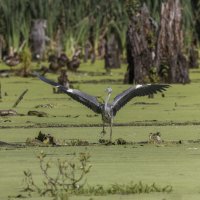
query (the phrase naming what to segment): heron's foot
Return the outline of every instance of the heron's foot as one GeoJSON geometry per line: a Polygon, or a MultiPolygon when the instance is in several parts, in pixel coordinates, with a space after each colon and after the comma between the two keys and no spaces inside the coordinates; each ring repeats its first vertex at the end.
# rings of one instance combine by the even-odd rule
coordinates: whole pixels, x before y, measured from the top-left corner
{"type": "Polygon", "coordinates": [[[105,129],[104,131],[103,129],[101,133],[102,137],[106,134],[106,133],[105,129]]]}

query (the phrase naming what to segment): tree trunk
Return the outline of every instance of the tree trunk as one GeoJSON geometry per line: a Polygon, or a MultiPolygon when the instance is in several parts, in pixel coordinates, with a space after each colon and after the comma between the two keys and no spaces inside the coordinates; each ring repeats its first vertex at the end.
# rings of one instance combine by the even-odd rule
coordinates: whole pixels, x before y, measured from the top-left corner
{"type": "Polygon", "coordinates": [[[127,50],[128,70],[125,76],[125,83],[134,83],[157,82],[159,81],[173,83],[186,83],[190,82],[189,78],[188,63],[182,51],[183,47],[183,34],[181,25],[182,19],[181,10],[181,6],[179,0],[169,0],[165,3],[162,3],[161,10],[159,30],[156,24],[152,19],[147,8],[144,4],[139,13],[131,18],[127,33],[127,50]]]}
{"type": "Polygon", "coordinates": [[[160,28],[158,36],[157,44],[156,57],[156,63],[157,69],[162,80],[167,82],[174,83],[186,83],[190,82],[189,78],[188,63],[182,51],[183,47],[183,35],[181,23],[182,23],[181,5],[179,0],[169,0],[165,3],[162,3],[161,10],[160,28]],[[165,73],[167,69],[167,76],[162,74],[164,69],[165,73]],[[163,68],[163,65],[168,67],[163,68]]]}
{"type": "Polygon", "coordinates": [[[128,34],[130,33],[127,30],[126,41],[126,51],[127,57],[128,69],[125,75],[124,79],[124,83],[126,83],[133,84],[134,78],[135,77],[134,70],[134,55],[132,53],[131,39],[128,34]]]}
{"type": "Polygon", "coordinates": [[[95,18],[91,16],[89,19],[89,34],[88,41],[86,42],[84,50],[85,50],[84,61],[84,62],[88,62],[86,61],[90,58],[91,60],[92,65],[94,63],[96,59],[95,46],[95,35],[94,30],[95,22],[95,18]]]}
{"type": "Polygon", "coordinates": [[[89,41],[91,45],[91,55],[90,53],[91,59],[91,63],[93,64],[94,63],[96,59],[95,48],[95,41],[94,30],[94,26],[92,21],[91,24],[89,32],[89,41]]]}
{"type": "Polygon", "coordinates": [[[114,33],[110,33],[112,34],[108,37],[110,38],[106,38],[105,45],[105,68],[106,70],[110,70],[112,68],[120,68],[120,50],[119,45],[117,41],[116,37],[114,33]]]}
{"type": "Polygon", "coordinates": [[[189,49],[189,68],[198,68],[199,66],[198,59],[199,61],[199,54],[197,44],[197,42],[195,38],[191,45],[189,49]]]}
{"type": "Polygon", "coordinates": [[[137,15],[132,17],[130,20],[130,24],[127,31],[127,35],[126,39],[127,43],[127,55],[128,69],[124,82],[127,83],[142,83],[151,81],[152,77],[152,70],[150,70],[154,67],[155,49],[155,37],[156,27],[154,23],[154,22],[150,16],[148,9],[145,4],[144,4],[140,11],[137,15]]]}
{"type": "Polygon", "coordinates": [[[56,46],[55,44],[56,49],[55,47],[56,56],[59,57],[60,57],[62,53],[64,48],[63,43],[63,35],[64,35],[62,30],[60,26],[58,26],[58,28],[56,32],[55,38],[55,42],[56,46]]]}
{"type": "Polygon", "coordinates": [[[4,49],[6,45],[5,44],[4,36],[1,34],[0,35],[0,62],[2,62],[3,53],[3,49],[4,49]]]}
{"type": "Polygon", "coordinates": [[[193,20],[194,20],[193,22],[195,30],[194,31],[195,35],[192,37],[198,40],[199,42],[200,40],[200,17],[199,19],[200,13],[199,4],[199,0],[191,0],[191,3],[193,11],[193,20]]]}

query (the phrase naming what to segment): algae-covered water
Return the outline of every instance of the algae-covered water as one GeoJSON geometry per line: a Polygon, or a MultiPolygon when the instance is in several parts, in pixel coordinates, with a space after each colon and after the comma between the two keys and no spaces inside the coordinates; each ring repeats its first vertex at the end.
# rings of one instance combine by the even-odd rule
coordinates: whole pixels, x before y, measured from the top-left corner
{"type": "MultiPolygon", "coordinates": [[[[173,189],[172,193],[152,193],[146,194],[124,195],[94,196],[95,197],[81,196],[71,196],[70,199],[154,199],[200,199],[200,146],[199,142],[200,136],[200,112],[199,108],[200,104],[200,81],[199,70],[195,70],[190,72],[191,80],[191,84],[185,85],[179,85],[175,84],[166,91],[164,97],[160,94],[155,95],[153,99],[146,97],[135,98],[124,107],[117,115],[114,122],[113,133],[113,140],[122,138],[130,143],[126,145],[104,145],[97,143],[100,137],[101,127],[101,117],[97,115],[82,105],[70,99],[67,95],[61,94],[54,94],[52,87],[34,77],[27,78],[23,78],[12,76],[8,78],[1,78],[2,96],[0,104],[0,109],[11,109],[19,95],[27,88],[28,92],[24,97],[15,110],[21,115],[18,116],[0,117],[0,141],[6,142],[10,144],[24,145],[27,138],[35,138],[40,131],[53,136],[57,139],[69,141],[76,139],[87,141],[93,145],[81,146],[72,146],[50,147],[28,146],[17,148],[14,146],[4,146],[0,147],[0,199],[6,199],[10,196],[16,196],[21,193],[22,187],[23,171],[29,169],[31,170],[36,183],[41,184],[43,178],[39,166],[38,159],[35,157],[43,150],[51,159],[62,158],[68,158],[71,154],[88,151],[91,156],[90,163],[92,166],[91,171],[86,178],[89,185],[96,185],[101,184],[107,186],[117,183],[128,184],[131,180],[137,183],[141,181],[148,184],[156,183],[160,186],[172,185],[173,189]],[[164,142],[162,145],[148,144],[149,137],[149,133],[154,133],[159,131],[164,142]],[[48,114],[44,117],[31,116],[27,115],[28,111],[41,111],[48,114]]],[[[103,64],[99,61],[94,67],[87,64],[81,66],[78,73],[69,73],[69,77],[74,87],[95,96],[105,97],[105,88],[111,86],[113,90],[112,98],[130,86],[123,84],[123,78],[126,67],[112,71],[112,74],[106,74],[102,68],[103,64]]],[[[57,75],[48,73],[47,77],[57,81],[57,75]]],[[[49,197],[40,197],[36,196],[28,199],[52,199],[49,197]]],[[[109,139],[109,134],[106,134],[105,139],[109,139]]]]}

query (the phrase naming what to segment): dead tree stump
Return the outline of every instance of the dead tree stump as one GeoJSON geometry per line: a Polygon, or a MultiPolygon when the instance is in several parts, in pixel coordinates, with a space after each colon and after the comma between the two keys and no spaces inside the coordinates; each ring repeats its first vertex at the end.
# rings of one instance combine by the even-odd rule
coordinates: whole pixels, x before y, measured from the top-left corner
{"type": "Polygon", "coordinates": [[[118,41],[117,40],[115,33],[111,33],[108,37],[108,34],[105,38],[105,54],[104,58],[105,64],[105,69],[108,71],[113,68],[120,68],[121,63],[120,62],[120,56],[121,52],[118,41]]]}
{"type": "Polygon", "coordinates": [[[40,19],[35,19],[37,20],[33,20],[32,23],[30,34],[30,45],[33,59],[44,59],[45,47],[47,41],[49,41],[49,38],[46,36],[45,31],[47,25],[46,24],[46,20],[40,19]]]}

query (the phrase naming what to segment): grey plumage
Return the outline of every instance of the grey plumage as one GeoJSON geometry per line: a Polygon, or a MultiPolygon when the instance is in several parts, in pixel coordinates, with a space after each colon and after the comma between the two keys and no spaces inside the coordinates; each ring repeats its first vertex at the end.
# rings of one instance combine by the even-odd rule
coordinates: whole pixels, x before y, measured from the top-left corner
{"type": "Polygon", "coordinates": [[[156,84],[138,85],[135,87],[131,87],[128,89],[124,91],[115,97],[112,103],[109,103],[109,100],[112,90],[111,88],[107,88],[108,95],[104,103],[100,103],[95,96],[90,95],[75,89],[70,89],[66,88],[63,86],[36,73],[39,79],[53,86],[58,87],[62,91],[68,95],[75,100],[81,103],[95,112],[102,115],[103,127],[103,131],[101,132],[105,133],[104,126],[107,122],[110,126],[110,142],[112,139],[112,129],[113,119],[117,112],[133,98],[139,96],[144,96],[154,94],[165,91],[171,85],[163,84],[156,84]]]}

